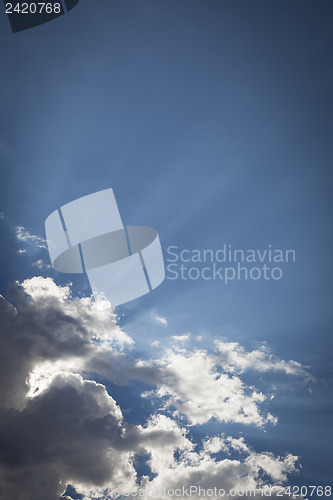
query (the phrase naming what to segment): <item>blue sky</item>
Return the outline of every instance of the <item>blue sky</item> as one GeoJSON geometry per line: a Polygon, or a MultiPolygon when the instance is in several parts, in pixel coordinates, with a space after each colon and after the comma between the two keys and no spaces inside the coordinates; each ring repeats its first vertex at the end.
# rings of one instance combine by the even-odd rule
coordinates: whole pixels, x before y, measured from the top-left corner
{"type": "MultiPolygon", "coordinates": [[[[44,237],[44,219],[58,207],[81,196],[112,186],[124,224],[152,226],[158,230],[165,257],[170,244],[183,249],[218,249],[229,243],[235,248],[266,248],[295,249],[297,262],[283,265],[283,278],[278,281],[234,281],[226,285],[218,281],[167,280],[151,293],[117,309],[120,327],[136,341],[127,359],[164,359],[163,349],[172,343],[172,336],[192,334],[186,343],[189,356],[196,348],[214,352],[214,339],[240,344],[250,353],[264,345],[281,360],[300,362],[315,380],[252,370],[243,374],[244,383],[276,392],[266,409],[279,419],[275,426],[269,424],[263,429],[255,425],[210,420],[189,430],[196,440],[223,432],[242,437],[259,453],[266,450],[281,456],[288,452],[300,456],[301,472],[291,474],[288,484],[332,484],[332,361],[331,213],[332,149],[332,6],[327,2],[204,1],[106,1],[80,0],[77,7],[61,18],[23,33],[12,34],[5,14],[0,16],[1,50],[1,117],[0,130],[1,180],[1,249],[0,292],[8,299],[8,284],[41,275],[52,277],[59,287],[72,279],[74,295],[90,294],[84,277],[62,275],[44,267],[40,270],[31,264],[42,258],[48,264],[47,251],[17,239],[14,228],[21,225],[31,234],[44,237]],[[167,319],[167,325],[157,322],[156,315],[167,319]],[[156,340],[160,342],[158,348],[150,346],[156,340]],[[19,247],[27,251],[18,255],[19,247]]],[[[101,374],[98,380],[103,381],[122,410],[131,399],[138,407],[129,414],[128,421],[143,425],[152,409],[140,394],[152,387],[140,380],[122,390],[101,374]]]]}

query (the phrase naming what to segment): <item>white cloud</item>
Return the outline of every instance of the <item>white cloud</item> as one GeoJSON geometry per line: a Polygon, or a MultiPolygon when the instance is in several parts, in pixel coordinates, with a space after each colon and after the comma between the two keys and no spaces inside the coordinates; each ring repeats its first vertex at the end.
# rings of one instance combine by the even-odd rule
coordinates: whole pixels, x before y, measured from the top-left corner
{"type": "MultiPolygon", "coordinates": [[[[161,450],[152,446],[150,450],[151,456],[149,462],[151,469],[157,476],[153,479],[144,478],[140,486],[146,490],[146,498],[164,498],[160,491],[167,490],[188,490],[192,487],[192,499],[208,498],[212,495],[206,492],[210,489],[224,490],[228,494],[231,489],[240,490],[257,490],[257,498],[261,497],[259,490],[274,481],[275,484],[282,484],[286,479],[288,474],[296,471],[296,464],[298,457],[289,454],[284,457],[276,456],[269,452],[256,453],[245,443],[243,438],[233,438],[229,436],[217,436],[206,440],[195,448],[186,436],[186,432],[183,428],[182,433],[176,434],[178,438],[174,446],[174,452],[178,452],[179,458],[175,461],[175,454],[168,448],[168,453],[161,455],[161,450]],[[214,455],[222,451],[225,455],[220,459],[216,459],[214,455]],[[232,459],[228,457],[231,453],[240,455],[232,459]]],[[[236,494],[234,498],[238,499],[241,495],[236,494]]],[[[149,445],[145,445],[149,450],[149,445]]]]}
{"type": "Polygon", "coordinates": [[[73,357],[52,361],[48,360],[37,363],[29,374],[29,377],[26,382],[29,389],[26,395],[27,398],[33,398],[39,396],[44,392],[49,389],[55,379],[60,376],[66,377],[69,374],[77,373],[83,369],[82,360],[79,358],[73,357]]]}
{"type": "Polygon", "coordinates": [[[179,342],[185,342],[189,340],[191,336],[190,333],[185,333],[187,334],[179,335],[175,335],[171,337],[174,341],[179,342]]]}
{"type": "Polygon", "coordinates": [[[158,389],[145,393],[145,397],[157,396],[162,399],[165,407],[175,407],[175,415],[185,415],[191,424],[202,424],[214,418],[220,421],[241,423],[262,426],[268,422],[275,424],[278,420],[269,413],[265,414],[260,413],[259,405],[267,398],[263,394],[245,385],[239,377],[219,372],[214,362],[214,357],[203,350],[197,350],[187,353],[172,350],[168,350],[163,360],[157,362],[161,369],[160,379],[157,381],[158,389]]]}
{"type": "MultiPolygon", "coordinates": [[[[70,283],[66,286],[59,286],[54,282],[52,278],[45,278],[41,276],[37,276],[30,279],[27,279],[22,282],[21,287],[27,296],[35,302],[40,303],[39,305],[44,305],[48,303],[52,299],[56,299],[60,302],[57,305],[59,310],[59,305],[64,306],[65,300],[71,298],[70,283]]],[[[70,308],[75,303],[73,302],[67,304],[70,308]]],[[[55,305],[53,302],[53,308],[55,305]]]]}
{"type": "Polygon", "coordinates": [[[47,241],[43,238],[39,236],[32,234],[22,226],[17,226],[16,225],[15,230],[16,237],[19,241],[27,243],[37,247],[38,248],[42,248],[47,249],[47,241]]]}
{"type": "MultiPolygon", "coordinates": [[[[266,394],[257,388],[248,385],[242,380],[241,375],[244,371],[251,369],[260,373],[268,371],[277,372],[282,372],[289,376],[298,376],[306,380],[314,380],[306,368],[296,361],[284,361],[271,354],[265,348],[248,352],[236,342],[229,343],[218,340],[216,344],[216,352],[210,352],[200,349],[188,350],[176,347],[165,352],[163,358],[150,362],[151,369],[156,371],[155,382],[156,388],[143,394],[144,397],[160,399],[163,408],[172,412],[179,417],[185,416],[191,425],[203,424],[214,418],[222,422],[229,422],[255,425],[261,427],[268,423],[275,425],[278,420],[272,414],[262,409],[262,405],[274,397],[272,393],[266,394]]],[[[182,342],[189,339],[189,334],[182,336],[173,336],[174,340],[182,342]]],[[[146,363],[146,374],[147,376],[149,363],[146,363]]]]}
{"type": "Polygon", "coordinates": [[[4,220],[5,218],[5,216],[3,212],[0,212],[0,220],[4,220]]]}
{"type": "Polygon", "coordinates": [[[155,321],[163,325],[167,326],[168,324],[167,320],[166,318],[155,314],[154,317],[155,321]]]}
{"type": "Polygon", "coordinates": [[[220,340],[216,340],[215,343],[218,351],[218,355],[216,359],[217,363],[222,366],[225,371],[232,373],[242,373],[248,370],[254,370],[259,372],[276,371],[284,372],[288,375],[300,376],[306,379],[314,380],[305,367],[295,361],[284,361],[275,356],[264,346],[259,349],[251,351],[246,351],[244,347],[235,342],[224,342],[220,340]]]}

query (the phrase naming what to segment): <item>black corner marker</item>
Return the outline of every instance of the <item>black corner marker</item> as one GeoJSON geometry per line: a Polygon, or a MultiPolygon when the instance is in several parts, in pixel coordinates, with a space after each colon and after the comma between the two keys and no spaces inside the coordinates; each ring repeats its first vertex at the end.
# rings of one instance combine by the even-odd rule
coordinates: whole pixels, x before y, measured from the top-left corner
{"type": "MultiPolygon", "coordinates": [[[[9,2],[7,0],[3,0],[5,11],[9,19],[13,33],[18,32],[32,28],[48,22],[63,15],[65,11],[61,0],[47,0],[47,2],[39,2],[38,0],[34,1],[26,2],[15,1],[9,2]]],[[[65,0],[66,11],[70,10],[76,6],[79,2],[79,0],[65,0]]]]}
{"type": "Polygon", "coordinates": [[[79,2],[79,0],[64,0],[65,2],[66,10],[68,11],[75,7],[79,2]]]}

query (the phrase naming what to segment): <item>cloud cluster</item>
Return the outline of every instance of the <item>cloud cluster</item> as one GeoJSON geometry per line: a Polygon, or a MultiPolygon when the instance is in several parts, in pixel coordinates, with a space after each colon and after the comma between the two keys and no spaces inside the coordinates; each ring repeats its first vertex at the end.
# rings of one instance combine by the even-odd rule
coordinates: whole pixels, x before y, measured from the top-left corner
{"type": "Polygon", "coordinates": [[[261,426],[268,422],[276,423],[277,419],[270,414],[262,415],[258,406],[268,397],[251,387],[247,387],[238,376],[218,372],[218,367],[214,361],[215,356],[209,354],[203,350],[196,350],[192,352],[168,350],[164,359],[155,362],[155,366],[160,366],[160,382],[158,388],[145,394],[146,397],[156,396],[164,401],[164,407],[175,407],[175,415],[185,415],[191,424],[203,424],[214,418],[220,421],[250,424],[261,426]]]}
{"type": "MultiPolygon", "coordinates": [[[[256,453],[245,443],[243,438],[238,439],[222,435],[206,439],[195,450],[189,442],[182,446],[177,462],[171,454],[167,458],[158,450],[152,449],[151,454],[150,465],[156,476],[152,481],[144,480],[142,484],[147,492],[147,497],[164,498],[162,493],[165,488],[174,491],[193,491],[191,497],[195,499],[209,496],[209,490],[213,490],[229,492],[230,490],[241,491],[251,490],[253,494],[257,490],[257,498],[261,497],[260,489],[267,487],[268,482],[273,481],[277,485],[287,479],[287,474],[295,471],[297,457],[290,455],[283,457],[277,457],[270,453],[256,453]],[[226,458],[220,459],[215,458],[221,450],[226,458]],[[237,456],[231,458],[232,453],[237,456]]],[[[242,493],[238,497],[237,492],[233,498],[241,498],[242,493]]]]}
{"type": "MultiPolygon", "coordinates": [[[[220,340],[215,340],[215,351],[209,352],[203,349],[186,350],[183,344],[190,339],[190,334],[171,337],[174,342],[173,348],[166,350],[162,358],[145,364],[146,374],[149,368],[155,372],[154,377],[157,388],[147,392],[143,396],[158,398],[163,401],[163,409],[174,409],[174,415],[180,417],[185,416],[189,423],[193,425],[203,424],[213,419],[223,422],[231,423],[253,424],[261,427],[268,423],[277,424],[277,418],[272,415],[261,410],[263,403],[270,400],[274,397],[272,393],[266,394],[254,387],[246,385],[240,377],[244,372],[250,370],[260,373],[267,372],[279,372],[289,376],[297,376],[307,381],[314,380],[306,368],[296,361],[284,361],[272,355],[266,347],[251,351],[246,351],[244,347],[235,342],[224,342],[220,340]]],[[[142,361],[136,367],[142,368],[142,361]]],[[[146,381],[150,380],[146,375],[146,381]]]]}
{"type": "Polygon", "coordinates": [[[269,452],[257,453],[241,439],[223,435],[207,437],[197,442],[191,432],[191,425],[203,423],[212,418],[220,420],[261,426],[268,422],[275,422],[274,417],[260,412],[260,404],[267,398],[261,392],[245,385],[240,378],[241,371],[245,369],[240,360],[249,355],[237,345],[229,349],[233,356],[223,360],[221,346],[211,353],[198,349],[188,350],[176,339],[176,347],[165,352],[161,359],[130,359],[125,350],[134,348],[134,341],[119,328],[113,309],[107,301],[94,302],[89,298],[72,298],[69,286],[58,287],[51,278],[34,277],[13,288],[10,293],[15,307],[2,298],[0,302],[1,321],[0,326],[0,470],[1,498],[15,498],[19,500],[57,500],[70,483],[85,499],[114,498],[130,488],[172,488],[195,485],[207,488],[259,488],[271,482],[284,482],[288,474],[296,469],[297,456],[278,457],[269,452]],[[163,402],[162,407],[147,418],[143,425],[127,424],[123,417],[120,398],[117,402],[104,385],[94,380],[95,375],[118,385],[130,384],[133,379],[150,384],[154,389],[145,396],[163,402]],[[138,473],[138,457],[146,461],[147,473],[138,473]]]}
{"type": "MultiPolygon", "coordinates": [[[[51,265],[49,264],[45,264],[43,260],[44,259],[38,259],[36,262],[32,263],[32,266],[38,268],[39,270],[46,269],[50,269],[51,267],[51,265]]],[[[22,253],[21,251],[20,253],[22,253]]]]}

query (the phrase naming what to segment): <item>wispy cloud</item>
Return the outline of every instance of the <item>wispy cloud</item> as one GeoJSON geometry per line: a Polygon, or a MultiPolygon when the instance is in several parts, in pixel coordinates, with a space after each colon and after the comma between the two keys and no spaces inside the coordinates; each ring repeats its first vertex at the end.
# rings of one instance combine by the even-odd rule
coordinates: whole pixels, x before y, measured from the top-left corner
{"type": "Polygon", "coordinates": [[[17,226],[16,225],[15,230],[16,237],[19,241],[24,242],[37,247],[38,248],[48,249],[47,248],[47,241],[43,238],[39,236],[32,234],[22,226],[17,226]]]}
{"type": "Polygon", "coordinates": [[[165,317],[161,316],[155,314],[153,317],[154,317],[155,321],[163,325],[167,326],[168,324],[167,319],[165,317]]]}
{"type": "Polygon", "coordinates": [[[288,375],[293,375],[302,377],[306,379],[314,380],[314,379],[306,367],[302,366],[299,362],[291,360],[289,361],[282,360],[272,354],[267,347],[263,346],[259,349],[251,351],[246,351],[244,347],[235,342],[224,342],[220,340],[216,340],[215,343],[217,348],[218,354],[216,358],[217,363],[223,366],[224,370],[231,373],[243,373],[248,370],[252,370],[260,372],[276,371],[283,372],[288,375]]]}
{"type": "Polygon", "coordinates": [[[0,221],[5,219],[5,214],[2,212],[0,212],[0,221]]]}

